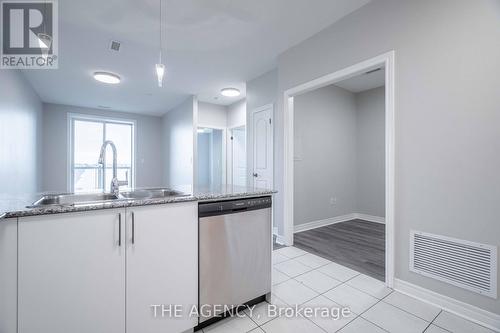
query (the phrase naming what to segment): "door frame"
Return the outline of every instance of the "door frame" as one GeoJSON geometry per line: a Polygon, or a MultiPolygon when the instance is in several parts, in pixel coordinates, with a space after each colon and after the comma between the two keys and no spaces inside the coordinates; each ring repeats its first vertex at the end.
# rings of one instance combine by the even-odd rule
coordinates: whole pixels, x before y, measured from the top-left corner
{"type": "MultiPolygon", "coordinates": [[[[245,159],[247,159],[247,125],[238,125],[233,127],[229,127],[227,131],[227,139],[226,139],[229,144],[227,146],[227,155],[226,153],[227,161],[227,173],[226,171],[227,179],[227,184],[233,185],[233,168],[234,156],[233,152],[234,142],[231,138],[234,130],[239,130],[243,129],[245,132],[244,140],[245,140],[244,144],[245,148],[245,159]]],[[[249,166],[245,163],[245,169],[249,166]]]]}
{"type": "Polygon", "coordinates": [[[294,186],[294,96],[327,86],[375,68],[381,66],[385,66],[385,161],[386,165],[385,176],[385,197],[386,201],[385,208],[385,257],[385,284],[392,288],[394,284],[395,248],[394,240],[395,208],[395,51],[390,51],[310,81],[299,85],[285,91],[283,96],[284,118],[284,223],[284,237],[286,245],[293,245],[294,224],[293,220],[294,214],[293,204],[294,200],[293,192],[294,186]]]}
{"type": "MultiPolygon", "coordinates": [[[[257,108],[253,109],[250,114],[251,136],[248,141],[252,148],[251,165],[251,169],[247,170],[248,178],[247,182],[253,187],[254,185],[254,179],[253,175],[255,167],[255,156],[254,141],[255,137],[254,118],[255,113],[270,109],[270,114],[271,124],[270,128],[271,132],[270,134],[271,140],[271,171],[271,184],[270,188],[274,188],[274,104],[270,103],[257,108]]],[[[248,143],[247,146],[248,149],[248,143]]]]}

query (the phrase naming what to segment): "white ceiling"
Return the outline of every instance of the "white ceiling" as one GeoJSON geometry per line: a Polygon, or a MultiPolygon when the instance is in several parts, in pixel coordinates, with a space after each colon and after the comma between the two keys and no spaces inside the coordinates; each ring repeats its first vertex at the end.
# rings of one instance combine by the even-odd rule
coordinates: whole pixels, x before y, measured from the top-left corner
{"type": "Polygon", "coordinates": [[[354,93],[356,93],[372,89],[379,87],[384,86],[385,82],[385,71],[383,68],[380,70],[372,73],[366,74],[364,73],[347,79],[334,84],[334,85],[342,88],[354,93]]]}
{"type": "Polygon", "coordinates": [[[122,111],[161,115],[184,100],[189,95],[197,95],[201,101],[227,105],[239,100],[220,96],[219,89],[230,86],[239,88],[245,97],[245,82],[275,67],[277,57],[280,53],[306,39],[370,1],[364,0],[163,0],[166,7],[166,33],[164,33],[166,73],[163,89],[157,87],[154,66],[158,60],[159,48],[159,0],[67,0],[59,2],[59,70],[25,70],[24,73],[44,102],[90,107],[101,105],[122,111]],[[112,71],[122,76],[122,83],[114,86],[104,85],[93,80],[92,73],[101,70],[112,71]],[[111,39],[123,42],[119,53],[108,50],[111,39]]]}

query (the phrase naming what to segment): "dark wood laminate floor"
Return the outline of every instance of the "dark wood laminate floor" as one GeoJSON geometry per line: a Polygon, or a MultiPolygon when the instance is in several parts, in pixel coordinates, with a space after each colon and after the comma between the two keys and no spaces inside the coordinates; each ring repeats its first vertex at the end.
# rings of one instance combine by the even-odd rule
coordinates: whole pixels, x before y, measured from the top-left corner
{"type": "Polygon", "coordinates": [[[379,223],[369,222],[361,220],[350,220],[352,221],[342,222],[294,234],[294,246],[370,276],[382,281],[385,281],[385,225],[379,223]]]}

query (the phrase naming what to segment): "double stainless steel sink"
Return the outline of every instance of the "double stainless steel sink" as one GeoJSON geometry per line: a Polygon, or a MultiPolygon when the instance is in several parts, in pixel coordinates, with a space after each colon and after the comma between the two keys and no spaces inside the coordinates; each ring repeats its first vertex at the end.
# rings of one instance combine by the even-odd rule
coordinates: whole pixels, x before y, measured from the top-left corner
{"type": "Polygon", "coordinates": [[[118,196],[112,193],[96,193],[74,194],[66,194],[44,195],[27,208],[37,208],[49,206],[68,206],[85,205],[105,203],[116,201],[141,200],[152,199],[160,199],[170,197],[174,197],[189,196],[189,194],[165,188],[156,188],[152,189],[143,189],[120,193],[118,196]]]}

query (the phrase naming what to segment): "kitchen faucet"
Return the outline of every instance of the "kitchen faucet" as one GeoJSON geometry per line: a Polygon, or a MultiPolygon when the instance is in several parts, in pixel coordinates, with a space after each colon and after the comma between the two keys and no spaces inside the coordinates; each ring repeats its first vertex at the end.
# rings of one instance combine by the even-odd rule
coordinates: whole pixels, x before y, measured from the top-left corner
{"type": "Polygon", "coordinates": [[[102,144],[99,157],[98,164],[103,167],[103,183],[104,185],[105,173],[105,163],[104,156],[107,144],[111,146],[113,153],[113,165],[112,169],[113,175],[110,188],[111,192],[117,196],[119,195],[119,186],[128,185],[128,173],[127,176],[127,180],[123,181],[118,180],[117,175],[117,152],[115,144],[112,141],[108,140],[102,144]]]}

